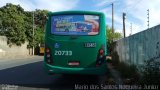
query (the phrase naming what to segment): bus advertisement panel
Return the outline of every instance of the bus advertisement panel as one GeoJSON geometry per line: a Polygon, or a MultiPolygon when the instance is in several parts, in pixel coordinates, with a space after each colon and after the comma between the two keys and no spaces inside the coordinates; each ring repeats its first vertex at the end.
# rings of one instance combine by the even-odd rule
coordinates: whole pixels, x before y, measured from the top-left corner
{"type": "Polygon", "coordinates": [[[98,34],[99,28],[99,17],[95,15],[60,15],[58,16],[54,16],[52,17],[51,32],[52,34],[61,35],[94,35],[98,34]]]}

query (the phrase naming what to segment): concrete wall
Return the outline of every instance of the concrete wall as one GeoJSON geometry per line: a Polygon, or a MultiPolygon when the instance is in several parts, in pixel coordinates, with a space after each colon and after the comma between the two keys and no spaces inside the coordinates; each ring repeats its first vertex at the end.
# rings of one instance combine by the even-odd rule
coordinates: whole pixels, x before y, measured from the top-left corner
{"type": "Polygon", "coordinates": [[[7,45],[7,38],[4,36],[0,36],[0,58],[14,58],[22,56],[28,56],[29,54],[29,52],[27,48],[27,42],[20,46],[12,45],[14,46],[10,47],[7,45]]]}
{"type": "Polygon", "coordinates": [[[160,61],[160,25],[154,27],[149,29],[150,30],[145,30],[141,32],[125,38],[123,39],[118,40],[116,43],[117,44],[116,46],[116,50],[119,56],[120,61],[123,61],[129,64],[143,65],[144,63],[144,61],[149,60],[153,60],[160,61]]]}

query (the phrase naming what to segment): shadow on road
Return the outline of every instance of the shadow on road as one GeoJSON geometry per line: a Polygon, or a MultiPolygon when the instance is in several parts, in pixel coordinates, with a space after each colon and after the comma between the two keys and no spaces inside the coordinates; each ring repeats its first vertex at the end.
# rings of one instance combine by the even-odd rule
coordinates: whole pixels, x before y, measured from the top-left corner
{"type": "Polygon", "coordinates": [[[11,68],[0,70],[0,83],[1,85],[5,84],[10,85],[18,85],[19,87],[36,88],[40,88],[55,89],[53,88],[60,89],[73,89],[75,88],[75,84],[82,85],[88,85],[95,84],[99,84],[99,80],[98,76],[82,75],[49,75],[46,73],[45,72],[43,68],[43,61],[39,61],[41,62],[37,62],[23,65],[11,68]]]}

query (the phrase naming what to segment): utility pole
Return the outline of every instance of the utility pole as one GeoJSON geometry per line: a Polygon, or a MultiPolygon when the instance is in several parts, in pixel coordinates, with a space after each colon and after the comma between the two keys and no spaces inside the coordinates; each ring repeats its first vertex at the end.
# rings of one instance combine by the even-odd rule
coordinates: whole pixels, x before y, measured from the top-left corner
{"type": "MultiPolygon", "coordinates": [[[[34,43],[34,25],[35,27],[34,22],[34,10],[33,12],[33,18],[32,16],[33,20],[33,45],[34,43]]],[[[32,50],[32,55],[34,55],[34,44],[32,50]]]]}
{"type": "Polygon", "coordinates": [[[125,37],[125,19],[126,13],[124,13],[122,14],[123,20],[123,29],[124,39],[125,37]]]}
{"type": "Polygon", "coordinates": [[[149,30],[149,8],[147,11],[147,16],[148,22],[147,20],[148,23],[147,25],[148,27],[149,30]]]}
{"type": "Polygon", "coordinates": [[[112,2],[111,6],[112,4],[112,33],[114,33],[114,4],[112,2]]]}
{"type": "Polygon", "coordinates": [[[129,24],[131,24],[130,29],[130,35],[132,35],[132,23],[129,24]]]}

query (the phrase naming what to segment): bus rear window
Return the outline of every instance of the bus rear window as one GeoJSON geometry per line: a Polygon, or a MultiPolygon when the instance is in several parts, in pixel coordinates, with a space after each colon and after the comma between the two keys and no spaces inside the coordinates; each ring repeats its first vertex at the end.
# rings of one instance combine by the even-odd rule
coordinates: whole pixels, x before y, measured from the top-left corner
{"type": "Polygon", "coordinates": [[[51,19],[51,33],[57,35],[97,35],[99,32],[99,16],[95,15],[58,15],[56,16],[52,16],[51,19]]]}

